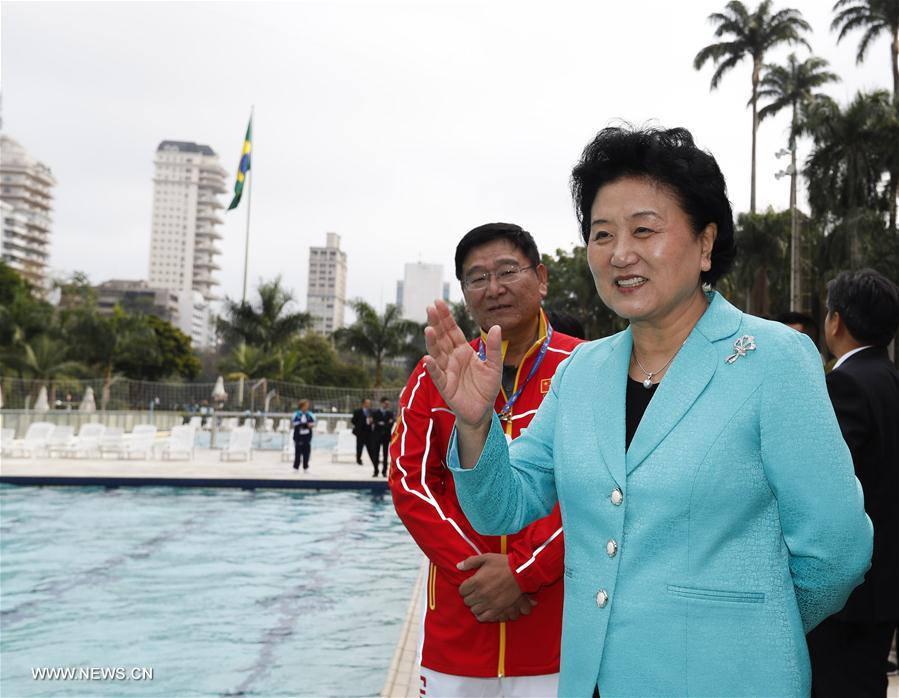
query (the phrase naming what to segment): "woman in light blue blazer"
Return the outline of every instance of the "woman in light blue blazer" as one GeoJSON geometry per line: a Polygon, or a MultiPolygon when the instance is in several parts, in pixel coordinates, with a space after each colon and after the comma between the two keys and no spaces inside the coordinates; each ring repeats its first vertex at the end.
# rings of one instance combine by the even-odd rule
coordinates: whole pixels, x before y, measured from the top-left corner
{"type": "Polygon", "coordinates": [[[591,271],[603,302],[631,324],[625,332],[583,345],[557,371],[548,394],[526,433],[509,446],[491,408],[501,380],[500,328],[490,328],[483,361],[468,346],[444,303],[429,309],[427,367],[456,417],[456,435],[447,455],[466,516],[484,534],[512,533],[561,504],[565,536],[565,589],[560,696],[578,696],[808,696],[810,683],[805,633],[842,606],[869,566],[873,531],[864,511],[861,490],[827,395],[819,354],[807,337],[787,327],[742,313],[709,287],[728,269],[734,254],[732,213],[721,173],[713,157],[697,148],[688,131],[608,128],[587,147],[571,178],[591,271]]]}

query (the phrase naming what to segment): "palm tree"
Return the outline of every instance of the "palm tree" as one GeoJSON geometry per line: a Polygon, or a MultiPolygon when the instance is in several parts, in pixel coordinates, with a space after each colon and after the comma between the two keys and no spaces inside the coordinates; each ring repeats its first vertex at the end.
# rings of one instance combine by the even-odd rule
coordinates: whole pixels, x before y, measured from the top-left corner
{"type": "MultiPolygon", "coordinates": [[[[837,42],[856,29],[865,29],[859,44],[856,57],[857,63],[863,62],[866,53],[872,41],[881,34],[887,33],[890,37],[890,47],[894,105],[899,111],[899,0],[838,0],[832,8],[836,15],[831,24],[831,31],[839,31],[837,42]]],[[[892,194],[889,203],[889,229],[895,236],[897,228],[897,199],[899,199],[899,163],[894,163],[890,170],[890,179],[889,190],[892,194]]]]}
{"type": "Polygon", "coordinates": [[[724,12],[711,14],[708,19],[716,25],[715,36],[719,38],[728,36],[728,40],[708,45],[698,52],[694,60],[694,68],[700,70],[710,58],[716,67],[711,80],[710,89],[716,89],[724,75],[747,57],[752,60],[751,84],[752,130],[750,213],[756,213],[756,140],[758,124],[758,90],[765,53],[771,48],[782,43],[801,44],[810,49],[808,42],[801,36],[801,32],[812,29],[796,9],[786,9],[771,13],[772,0],[763,0],[751,14],[740,0],[731,0],[725,7],[724,12]]]}
{"type": "Polygon", "coordinates": [[[405,354],[413,335],[421,330],[421,326],[417,323],[402,318],[398,307],[392,304],[387,305],[383,314],[379,316],[375,309],[363,300],[354,300],[350,304],[357,316],[356,321],[350,326],[336,330],[333,335],[336,344],[343,349],[356,352],[375,361],[375,388],[380,388],[382,384],[382,367],[384,359],[405,354]]]}
{"type": "Polygon", "coordinates": [[[899,0],[838,0],[832,8],[836,15],[831,24],[831,31],[839,31],[837,42],[841,41],[849,33],[857,29],[865,29],[859,44],[856,57],[857,63],[861,63],[872,41],[882,33],[888,33],[890,37],[890,48],[894,99],[899,99],[899,0]]]}
{"type": "Polygon", "coordinates": [[[786,228],[783,214],[770,211],[760,214],[742,214],[738,216],[735,237],[736,243],[740,251],[740,261],[735,281],[743,286],[746,296],[746,312],[767,317],[771,313],[768,271],[779,267],[785,255],[786,228]]]}
{"type": "Polygon", "coordinates": [[[254,304],[226,299],[225,316],[218,319],[218,329],[226,341],[233,344],[244,343],[261,349],[271,355],[284,346],[310,324],[311,318],[306,312],[290,312],[288,306],[294,302],[293,292],[282,287],[280,275],[272,281],[260,283],[257,288],[258,302],[254,304]]]}
{"type": "Polygon", "coordinates": [[[797,216],[797,184],[796,139],[800,131],[800,108],[808,103],[814,97],[813,90],[827,83],[839,81],[839,77],[827,69],[828,61],[813,56],[800,63],[795,54],[790,53],[786,66],[766,64],[764,73],[760,81],[759,98],[773,100],[758,111],[759,122],[776,114],[786,107],[791,107],[791,121],[789,135],[789,148],[791,156],[790,175],[791,246],[790,277],[790,310],[800,311],[801,301],[801,290],[800,286],[801,272],[800,237],[797,216]]]}
{"type": "Polygon", "coordinates": [[[84,365],[68,358],[70,348],[66,342],[52,338],[44,333],[6,352],[3,358],[5,363],[18,370],[21,376],[49,384],[51,405],[55,402],[56,383],[60,381],[74,380],[76,374],[84,370],[84,365]]]}
{"type": "Polygon", "coordinates": [[[804,174],[807,180],[810,206],[816,217],[827,218],[849,226],[850,264],[856,268],[861,260],[861,251],[855,223],[879,201],[882,212],[883,200],[878,193],[878,187],[889,163],[888,156],[895,156],[896,147],[885,144],[884,139],[895,133],[895,114],[889,93],[883,90],[870,93],[859,93],[844,111],[832,99],[820,97],[810,102],[805,111],[804,120],[814,140],[813,150],[805,162],[804,174]]]}

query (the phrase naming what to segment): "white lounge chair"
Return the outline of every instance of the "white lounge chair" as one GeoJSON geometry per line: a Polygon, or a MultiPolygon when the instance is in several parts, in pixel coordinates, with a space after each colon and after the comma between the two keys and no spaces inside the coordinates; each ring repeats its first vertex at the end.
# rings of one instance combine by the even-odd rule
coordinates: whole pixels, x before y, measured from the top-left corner
{"type": "Polygon", "coordinates": [[[15,429],[11,428],[3,428],[0,431],[0,455],[6,455],[11,450],[13,442],[15,438],[15,429]]]}
{"type": "Polygon", "coordinates": [[[108,454],[117,451],[119,455],[129,460],[132,456],[136,456],[146,459],[153,453],[153,445],[156,440],[156,426],[152,424],[136,424],[129,434],[124,437],[120,443],[111,445],[107,450],[108,454]]]}
{"type": "Polygon", "coordinates": [[[295,452],[295,447],[293,439],[286,439],[281,451],[281,462],[292,462],[294,458],[295,452]]]}
{"type": "Polygon", "coordinates": [[[220,460],[232,460],[238,457],[243,460],[250,460],[252,457],[252,444],[254,433],[252,427],[243,426],[235,429],[231,432],[229,441],[226,447],[220,452],[220,460]]]}
{"type": "Polygon", "coordinates": [[[103,432],[99,440],[99,449],[101,458],[108,453],[116,454],[121,454],[124,450],[124,429],[121,427],[106,427],[103,432]]]}
{"type": "Polygon", "coordinates": [[[66,457],[78,458],[82,456],[87,457],[91,457],[95,455],[102,455],[101,448],[101,440],[107,428],[102,424],[96,423],[90,423],[81,425],[78,436],[73,439],[69,447],[63,451],[62,455],[66,457]]]}
{"type": "Polygon", "coordinates": [[[203,419],[202,416],[191,416],[188,425],[195,430],[200,430],[202,427],[202,423],[203,419]]]}
{"type": "Polygon", "coordinates": [[[281,418],[278,423],[277,430],[278,433],[286,434],[291,431],[291,419],[287,418],[281,418]]]}
{"type": "Polygon", "coordinates": [[[273,418],[264,418],[262,425],[262,431],[266,433],[271,433],[274,429],[274,422],[273,418]]]}
{"type": "Polygon", "coordinates": [[[157,445],[162,460],[172,460],[178,458],[182,459],[193,460],[194,454],[195,430],[190,424],[172,427],[170,438],[157,445]]]}
{"type": "Polygon", "coordinates": [[[315,422],[315,434],[328,434],[328,424],[327,420],[317,418],[315,422]]]}
{"type": "Polygon", "coordinates": [[[222,418],[219,428],[219,431],[231,431],[238,428],[238,424],[239,420],[235,417],[222,418]]]}
{"type": "Polygon", "coordinates": [[[156,437],[157,428],[155,425],[143,424],[139,424],[134,426],[131,434],[126,437],[125,442],[124,457],[129,460],[134,454],[146,460],[151,457],[156,437]]]}
{"type": "Polygon", "coordinates": [[[54,428],[47,445],[47,454],[52,457],[56,454],[61,455],[72,446],[74,439],[74,426],[70,425],[56,425],[54,428]]]}
{"type": "Polygon", "coordinates": [[[255,430],[256,422],[256,418],[251,417],[244,418],[243,426],[248,427],[255,430]]]}
{"type": "Polygon", "coordinates": [[[339,433],[347,429],[347,422],[344,420],[337,420],[335,424],[335,433],[339,433]]]}
{"type": "Polygon", "coordinates": [[[332,462],[336,462],[345,459],[355,460],[356,452],[356,438],[350,430],[344,430],[337,432],[337,443],[332,452],[332,462]]]}
{"type": "Polygon", "coordinates": [[[51,436],[54,429],[54,424],[47,422],[33,422],[29,426],[23,439],[12,441],[8,455],[11,457],[34,457],[41,451],[46,451],[51,436]]]}

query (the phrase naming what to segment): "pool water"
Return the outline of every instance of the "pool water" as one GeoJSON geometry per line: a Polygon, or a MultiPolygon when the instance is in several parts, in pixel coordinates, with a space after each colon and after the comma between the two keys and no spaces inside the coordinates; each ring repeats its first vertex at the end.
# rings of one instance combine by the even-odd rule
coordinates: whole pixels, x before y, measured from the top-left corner
{"type": "Polygon", "coordinates": [[[4,697],[39,696],[374,696],[381,690],[422,558],[394,512],[389,495],[365,492],[307,492],[153,488],[43,488],[0,486],[0,692],[4,697]],[[152,669],[153,680],[41,680],[32,679],[32,670],[43,667],[152,669]]]}

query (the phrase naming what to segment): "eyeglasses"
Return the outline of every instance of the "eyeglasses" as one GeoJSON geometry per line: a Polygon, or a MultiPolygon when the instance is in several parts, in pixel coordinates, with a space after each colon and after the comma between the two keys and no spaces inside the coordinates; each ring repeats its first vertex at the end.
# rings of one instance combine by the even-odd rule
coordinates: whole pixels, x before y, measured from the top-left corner
{"type": "Polygon", "coordinates": [[[537,264],[526,267],[520,267],[516,265],[508,265],[494,272],[486,272],[479,274],[474,274],[467,277],[462,281],[463,288],[467,290],[479,291],[486,289],[489,285],[490,277],[494,277],[498,283],[504,286],[509,286],[517,283],[523,278],[521,273],[536,268],[537,264]]]}

